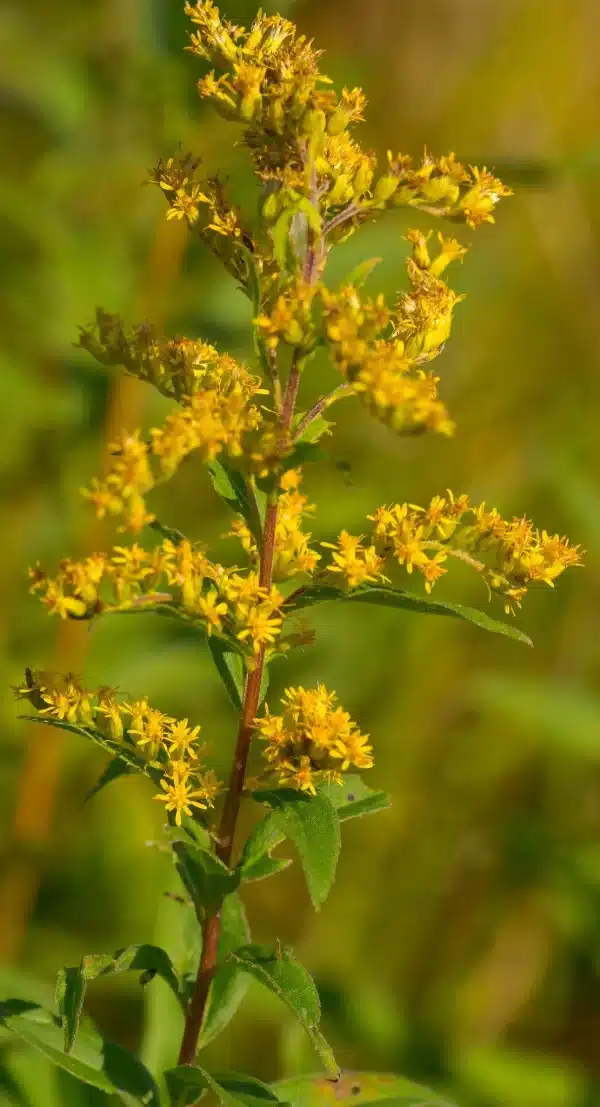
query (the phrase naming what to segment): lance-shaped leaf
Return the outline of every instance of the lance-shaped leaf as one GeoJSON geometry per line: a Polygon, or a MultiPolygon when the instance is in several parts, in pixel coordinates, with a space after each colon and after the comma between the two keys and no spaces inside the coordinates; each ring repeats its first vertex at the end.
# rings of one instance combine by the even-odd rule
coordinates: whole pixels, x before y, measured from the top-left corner
{"type": "Polygon", "coordinates": [[[309,973],[294,957],[290,950],[284,948],[273,951],[267,947],[258,945],[248,945],[233,952],[232,958],[237,964],[271,991],[288,1006],[305,1030],[312,1044],[327,1070],[338,1076],[339,1070],[331,1049],[319,1030],[321,1012],[318,992],[309,973]]]}
{"type": "Polygon", "coordinates": [[[102,790],[107,785],[125,775],[129,775],[134,772],[134,768],[118,756],[113,758],[109,761],[95,785],[89,790],[84,799],[88,801],[102,790]]]}
{"type": "Polygon", "coordinates": [[[340,287],[351,285],[358,287],[364,285],[378,264],[382,262],[384,258],[378,257],[373,257],[362,261],[354,267],[340,283],[340,287]]]}
{"type": "Polygon", "coordinates": [[[327,1070],[337,1077],[339,1070],[332,1051],[319,1029],[321,1011],[318,993],[312,978],[305,968],[296,960],[291,951],[285,948],[276,951],[264,946],[252,944],[238,949],[231,954],[232,960],[272,992],[288,1006],[305,1030],[315,1050],[327,1070]]]}
{"type": "Polygon", "coordinates": [[[246,278],[246,286],[245,291],[251,301],[255,314],[259,313],[261,305],[261,285],[260,274],[255,259],[254,253],[241,243],[238,247],[245,258],[247,267],[246,278]]]}
{"type": "Polygon", "coordinates": [[[302,223],[306,226],[310,227],[317,236],[321,234],[322,224],[319,211],[306,197],[300,197],[284,209],[276,221],[270,232],[272,237],[274,254],[280,268],[294,270],[297,262],[293,246],[295,239],[295,232],[302,223]],[[298,216],[304,217],[299,224],[298,216]]]}
{"type": "Polygon", "coordinates": [[[243,906],[237,894],[233,893],[225,897],[221,910],[221,926],[218,949],[217,966],[209,990],[206,1009],[199,1040],[199,1048],[203,1048],[225,1028],[234,1016],[245,995],[250,980],[228,956],[241,945],[248,943],[250,939],[249,927],[243,906]]]}
{"type": "Polygon", "coordinates": [[[88,727],[71,723],[57,718],[27,715],[20,715],[20,719],[64,730],[93,741],[114,757],[118,757],[133,770],[144,773],[156,782],[160,779],[160,772],[148,765],[143,756],[131,746],[118,742],[107,737],[100,731],[93,727],[88,727]]]}
{"type": "Polygon", "coordinates": [[[203,917],[205,909],[219,906],[225,897],[236,890],[240,882],[239,873],[228,868],[214,853],[208,841],[205,845],[198,836],[194,838],[191,833],[185,836],[183,831],[176,828],[167,828],[167,832],[176,861],[176,867],[196,909],[199,920],[203,917]]]}
{"type": "Polygon", "coordinates": [[[111,955],[88,955],[83,958],[79,966],[62,969],[58,976],[56,990],[56,1002],[64,1034],[64,1049],[68,1054],[72,1051],[78,1031],[87,986],[88,982],[100,976],[116,974],[126,971],[139,971],[143,980],[147,981],[156,975],[161,976],[173,991],[178,1000],[182,1002],[178,980],[168,955],[161,947],[144,944],[126,947],[111,955]]]}
{"type": "MultiPolygon", "coordinates": [[[[236,650],[232,648],[231,644],[212,634],[207,640],[210,653],[218,673],[224,685],[230,699],[237,711],[242,712],[246,683],[247,672],[242,649],[238,642],[236,650]]],[[[266,664],[263,668],[259,698],[259,707],[267,694],[269,683],[269,668],[266,664]]]]}
{"type": "Polygon", "coordinates": [[[255,826],[245,843],[238,866],[242,881],[250,881],[263,879],[283,870],[291,864],[291,860],[287,858],[275,858],[271,856],[272,850],[278,845],[285,840],[286,836],[276,821],[273,813],[269,813],[255,826]]]}
{"type": "Polygon", "coordinates": [[[355,774],[348,774],[343,776],[341,785],[334,783],[325,783],[319,787],[319,791],[326,795],[335,806],[340,822],[353,818],[380,811],[390,807],[392,802],[389,794],[382,790],[373,790],[364,783],[361,777],[355,774]]]}
{"type": "Polygon", "coordinates": [[[214,489],[220,497],[230,508],[233,512],[242,516],[246,522],[255,540],[260,544],[261,534],[261,523],[255,496],[252,489],[245,476],[239,471],[215,459],[207,465],[214,489]]]}
{"type": "Polygon", "coordinates": [[[455,1107],[447,1099],[420,1085],[396,1075],[365,1072],[343,1072],[336,1081],[318,1076],[299,1076],[270,1085],[280,1098],[288,1100],[292,1107],[329,1107],[333,1104],[355,1104],[361,1107],[385,1101],[393,1101],[393,1107],[455,1107]]]}
{"type": "MultiPolygon", "coordinates": [[[[25,1093],[20,1084],[13,1075],[8,1065],[5,1061],[4,1050],[3,1054],[0,1058],[0,1102],[13,1107],[31,1107],[31,1100],[25,1093]]],[[[6,1049],[6,1055],[10,1051],[6,1049]]]]}
{"type": "Polygon", "coordinates": [[[289,612],[333,600],[393,607],[417,612],[422,614],[448,616],[464,620],[492,633],[503,635],[532,646],[532,641],[524,632],[509,624],[493,619],[480,610],[462,605],[433,600],[428,596],[420,596],[403,590],[382,585],[363,585],[351,590],[345,591],[329,585],[320,585],[316,584],[302,589],[293,595],[282,610],[289,612]]]}
{"type": "Polygon", "coordinates": [[[208,647],[213,661],[230,699],[237,712],[242,710],[245,685],[245,667],[243,657],[238,653],[233,651],[220,639],[210,636],[208,640],[208,647]]]}
{"type": "Polygon", "coordinates": [[[305,793],[289,788],[255,791],[252,798],[272,808],[274,822],[281,832],[294,843],[304,870],[309,893],[314,906],[318,909],[327,897],[334,879],[341,845],[339,821],[334,805],[326,795],[309,796],[305,793]]]}
{"type": "Polygon", "coordinates": [[[185,535],[177,529],[169,527],[160,522],[158,519],[154,518],[148,525],[150,529],[152,529],[159,533],[164,538],[169,540],[176,546],[180,545],[185,539],[185,535]]]}
{"type": "Polygon", "coordinates": [[[8,1000],[0,1004],[0,1024],[45,1055],[52,1063],[83,1083],[99,1089],[109,1095],[116,1095],[125,1103],[130,1105],[132,1098],[146,1107],[160,1107],[159,1093],[153,1077],[137,1057],[120,1046],[105,1039],[88,1027],[82,1029],[72,1053],[63,1052],[63,1032],[60,1020],[37,1005],[19,1000],[8,1000]]]}
{"type": "Polygon", "coordinates": [[[165,1073],[167,1086],[173,1103],[180,1107],[185,1107],[189,1104],[195,1104],[203,1093],[207,1091],[213,1092],[224,1107],[270,1107],[281,1102],[275,1092],[269,1087],[253,1077],[234,1073],[212,1074],[196,1066],[179,1066],[165,1073]]]}

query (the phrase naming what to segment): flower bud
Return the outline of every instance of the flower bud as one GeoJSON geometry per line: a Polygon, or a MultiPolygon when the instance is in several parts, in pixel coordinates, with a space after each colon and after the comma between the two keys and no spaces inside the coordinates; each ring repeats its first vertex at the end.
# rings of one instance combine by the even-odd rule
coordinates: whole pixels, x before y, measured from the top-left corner
{"type": "Polygon", "coordinates": [[[332,137],[341,134],[347,126],[348,123],[347,112],[341,109],[338,109],[330,116],[327,122],[327,133],[332,137]]]}
{"type": "Polygon", "coordinates": [[[459,195],[460,190],[458,184],[446,175],[435,177],[425,182],[422,186],[421,190],[423,198],[429,202],[436,203],[441,201],[445,201],[449,204],[455,203],[459,195]]]}
{"type": "Polygon", "coordinates": [[[325,133],[326,120],[324,112],[319,109],[310,109],[305,111],[300,121],[299,127],[300,133],[314,139],[320,138],[325,133]]]}
{"type": "Polygon", "coordinates": [[[266,115],[266,120],[269,127],[279,134],[283,134],[285,123],[285,112],[283,103],[279,98],[271,100],[266,115]]]}
{"type": "Polygon", "coordinates": [[[358,198],[368,191],[373,179],[373,169],[369,161],[365,158],[361,164],[354,178],[354,194],[358,198]]]}
{"type": "Polygon", "coordinates": [[[374,191],[374,201],[375,205],[385,204],[393,195],[398,190],[399,181],[396,176],[389,174],[384,174],[376,183],[374,191]]]}
{"type": "Polygon", "coordinates": [[[242,98],[240,105],[240,118],[246,122],[257,121],[261,115],[262,96],[258,93],[254,92],[250,92],[242,98]]]}
{"type": "Polygon", "coordinates": [[[328,204],[330,207],[341,205],[351,198],[351,187],[349,177],[345,174],[339,174],[336,178],[332,188],[327,197],[328,204]]]}

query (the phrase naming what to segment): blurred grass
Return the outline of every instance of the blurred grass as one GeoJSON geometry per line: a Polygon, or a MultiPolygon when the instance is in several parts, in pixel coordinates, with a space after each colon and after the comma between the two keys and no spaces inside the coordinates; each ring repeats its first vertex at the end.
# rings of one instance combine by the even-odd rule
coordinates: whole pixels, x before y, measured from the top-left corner
{"type": "MultiPolygon", "coordinates": [[[[517,194],[499,210],[497,227],[462,236],[474,246],[454,280],[468,296],[440,365],[443,392],[459,425],[455,440],[396,440],[349,403],[342,405],[329,463],[306,479],[319,507],[315,529],[325,539],[344,526],[360,530],[366,512],[385,500],[421,501],[448,485],[567,534],[587,548],[586,568],[529,597],[518,622],[535,640],[534,652],[463,625],[385,611],[325,607],[316,614],[317,644],[273,672],[273,694],[290,680],[328,682],[373,738],[378,757],[372,778],[395,793],[392,811],[347,829],[338,880],[325,911],[314,917],[296,869],[248,889],[247,904],[257,939],[289,941],[320,980],[328,1032],[348,1067],[397,1070],[447,1090],[465,1107],[596,1107],[600,1100],[600,867],[599,530],[598,437],[600,91],[596,55],[600,13],[594,0],[508,0],[501,5],[435,0],[300,0],[284,8],[327,52],[326,72],[345,83],[362,82],[370,101],[365,143],[419,154],[423,146],[504,169],[517,194]]],[[[69,741],[50,747],[48,729],[29,734],[18,721],[9,686],[20,682],[25,664],[65,665],[134,695],[150,688],[157,705],[199,721],[224,766],[231,746],[233,716],[207,660],[180,630],[148,620],[108,620],[93,630],[61,630],[27,594],[25,567],[39,559],[50,565],[100,539],[79,496],[115,427],[153,419],[163,403],[142,387],[113,378],[72,347],[78,324],[90,321],[97,303],[134,319],[159,319],[169,333],[197,334],[248,357],[248,306],[225,274],[194,244],[185,251],[154,190],[141,187],[146,168],[181,144],[228,174],[238,199],[248,195],[248,167],[230,129],[204,110],[194,95],[195,63],[184,51],[185,18],[175,0],[29,1],[3,11],[2,140],[7,153],[0,189],[0,269],[3,279],[0,397],[6,415],[0,440],[1,622],[2,817],[0,954],[7,967],[2,987],[14,994],[23,965],[36,995],[49,990],[56,969],[86,953],[144,940],[176,941],[177,904],[161,898],[171,878],[162,856],[144,844],[155,836],[161,819],[142,783],[123,779],[88,805],[81,798],[103,767],[95,752],[69,741]]],[[[271,1078],[315,1064],[279,1009],[256,989],[230,1030],[209,1049],[210,1061],[271,1078]]],[[[148,988],[145,1014],[135,983],[122,978],[90,989],[90,1011],[103,1029],[136,1047],[146,1019],[148,1058],[168,1056],[166,1001],[158,982],[148,988]]],[[[226,521],[199,469],[191,465],[161,498],[167,521],[218,544],[226,521]]],[[[402,282],[404,216],[364,229],[333,258],[332,278],[366,256],[386,255],[371,284],[391,294],[402,282]]],[[[29,1087],[33,1103],[77,1104],[77,1092],[28,1057],[0,1052],[0,1104],[13,1102],[2,1081],[3,1064],[29,1087]]],[[[440,586],[439,595],[484,606],[485,596],[469,576],[440,586]]],[[[255,12],[248,0],[229,0],[226,14],[243,23],[255,12]]]]}

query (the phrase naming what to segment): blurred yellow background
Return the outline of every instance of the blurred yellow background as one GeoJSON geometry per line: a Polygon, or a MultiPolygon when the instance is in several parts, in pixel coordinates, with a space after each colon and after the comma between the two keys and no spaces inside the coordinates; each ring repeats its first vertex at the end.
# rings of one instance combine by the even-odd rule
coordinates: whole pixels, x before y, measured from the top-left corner
{"type": "MultiPolygon", "coordinates": [[[[325,1031],[346,1067],[398,1071],[444,1090],[463,1107],[596,1107],[600,1102],[600,481],[600,204],[600,80],[598,62],[600,11],[596,0],[287,0],[262,6],[291,17],[328,52],[322,68],[340,83],[363,85],[370,102],[364,144],[420,155],[423,147],[495,168],[516,193],[499,207],[497,226],[460,234],[473,249],[451,280],[466,296],[439,368],[442,395],[459,427],[455,439],[396,439],[353,404],[342,405],[328,461],[306,479],[319,507],[314,533],[328,539],[344,526],[360,534],[366,513],[384,501],[422,501],[449,486],[571,537],[586,549],[586,566],[529,595],[516,621],[535,640],[534,650],[459,622],[354,606],[318,609],[316,645],[274,669],[273,693],[290,681],[327,683],[372,738],[377,758],[369,780],[394,794],[391,811],[347,826],[339,874],[327,907],[313,915],[298,867],[248,889],[246,901],[256,940],[288,942],[314,974],[323,998],[325,1031]]],[[[159,417],[165,406],[144,384],[107,373],[71,344],[98,304],[135,322],[148,318],[172,334],[197,335],[249,358],[249,305],[210,255],[165,216],[161,195],[142,185],[147,168],[182,145],[228,175],[237,201],[255,203],[236,130],[205,110],[193,91],[199,63],[184,51],[186,23],[179,0],[15,0],[3,14],[2,138],[6,157],[0,192],[1,349],[0,529],[1,711],[0,985],[3,993],[48,998],[57,969],[87,954],[147,940],[175,946],[179,906],[162,894],[175,886],[165,857],[150,844],[160,831],[161,815],[143,781],[122,779],[87,804],[83,797],[104,767],[101,755],[70,736],[20,722],[10,691],[28,664],[85,674],[90,684],[111,684],[202,725],[222,771],[230,756],[235,718],[205,653],[180,627],[146,616],[85,626],[52,621],[27,591],[26,568],[39,558],[45,566],[116,540],[114,530],[94,522],[79,495],[115,432],[159,417]]],[[[206,1060],[269,1079],[311,1069],[315,1064],[294,1025],[257,988],[206,1060]]],[[[132,976],[96,982],[88,1006],[102,1031],[143,1052],[150,1064],[171,1059],[170,1002],[157,981],[143,993],[132,976]]],[[[227,521],[200,467],[191,462],[158,499],[163,520],[217,546],[227,521]]],[[[386,255],[371,284],[391,294],[402,285],[406,227],[428,221],[401,213],[364,228],[332,259],[332,274],[367,256],[386,255]]],[[[77,1107],[78,1087],[0,1041],[0,1103],[77,1107]]],[[[479,581],[454,574],[436,589],[439,596],[486,607],[479,581]]],[[[249,0],[226,0],[222,8],[232,21],[249,22],[257,9],[249,0]]]]}

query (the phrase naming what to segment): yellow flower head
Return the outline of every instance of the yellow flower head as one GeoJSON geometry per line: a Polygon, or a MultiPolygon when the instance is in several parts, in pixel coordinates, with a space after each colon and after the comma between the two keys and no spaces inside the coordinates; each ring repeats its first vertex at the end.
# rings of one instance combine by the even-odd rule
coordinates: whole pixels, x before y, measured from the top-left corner
{"type": "Polygon", "coordinates": [[[277,773],[280,783],[292,785],[311,794],[315,794],[317,783],[326,780],[340,780],[340,774],[353,766],[362,769],[371,767],[373,763],[372,750],[367,737],[361,734],[347,712],[336,704],[336,696],[321,685],[314,689],[288,688],[282,700],[282,714],[273,716],[266,707],[264,715],[255,720],[256,731],[267,744],[263,753],[271,771],[277,773]]]}
{"type": "Polygon", "coordinates": [[[217,788],[212,774],[207,774],[206,779],[201,776],[196,778],[186,764],[174,767],[171,776],[162,778],[160,785],[162,792],[156,795],[156,799],[165,804],[165,811],[174,812],[176,825],[181,826],[183,813],[190,817],[193,813],[192,808],[203,810],[212,805],[217,788]]]}

